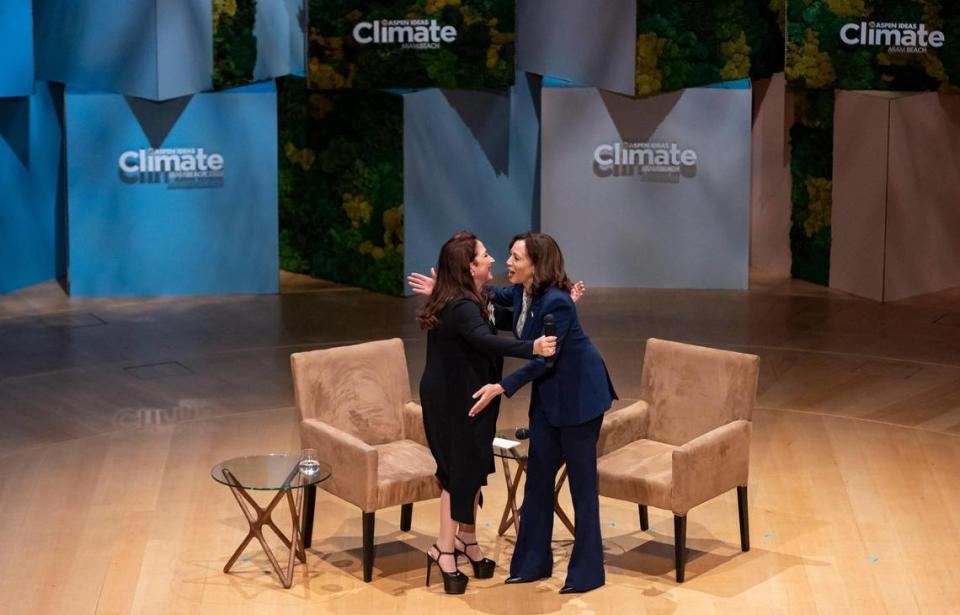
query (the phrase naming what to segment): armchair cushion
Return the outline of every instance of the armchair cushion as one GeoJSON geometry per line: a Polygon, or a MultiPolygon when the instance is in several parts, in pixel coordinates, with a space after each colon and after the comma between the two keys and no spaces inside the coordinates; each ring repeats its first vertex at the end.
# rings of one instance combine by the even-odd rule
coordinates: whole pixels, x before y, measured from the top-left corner
{"type": "Polygon", "coordinates": [[[674,485],[673,511],[677,514],[684,514],[695,506],[738,486],[747,486],[749,470],[749,457],[751,430],[751,422],[744,420],[737,420],[706,433],[675,449],[672,454],[672,470],[674,485]]]}
{"type": "MultiPolygon", "coordinates": [[[[376,509],[440,497],[441,486],[435,476],[437,468],[433,456],[428,448],[409,439],[375,446],[379,457],[377,486],[378,492],[376,509]]],[[[369,513],[372,509],[363,509],[369,513]]]]}
{"type": "Polygon", "coordinates": [[[599,491],[600,495],[666,509],[671,509],[672,475],[673,471],[672,456],[676,447],[651,440],[636,440],[611,452],[598,459],[599,491]]]}
{"type": "Polygon", "coordinates": [[[598,457],[606,455],[635,441],[645,439],[649,420],[648,406],[647,402],[641,400],[621,409],[608,412],[604,415],[598,442],[598,457]]]}
{"type": "Polygon", "coordinates": [[[331,466],[332,472],[330,479],[322,482],[320,486],[327,491],[359,507],[365,511],[376,510],[377,493],[378,451],[355,436],[320,421],[310,419],[302,421],[300,425],[301,442],[304,447],[316,448],[321,461],[331,466]]]}

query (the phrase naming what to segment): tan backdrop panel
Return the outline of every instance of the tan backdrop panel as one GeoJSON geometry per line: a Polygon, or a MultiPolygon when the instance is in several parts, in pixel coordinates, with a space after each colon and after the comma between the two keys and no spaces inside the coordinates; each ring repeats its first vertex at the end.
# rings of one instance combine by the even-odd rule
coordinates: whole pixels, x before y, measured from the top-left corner
{"type": "Polygon", "coordinates": [[[885,288],[884,299],[890,301],[960,286],[960,160],[960,103],[955,96],[946,96],[930,93],[895,100],[891,104],[889,156],[889,184],[885,288]]]}
{"type": "Polygon", "coordinates": [[[753,111],[751,177],[751,219],[750,268],[775,275],[789,276],[792,263],[789,238],[791,216],[789,152],[789,127],[793,124],[792,96],[786,91],[783,73],[778,73],[771,78],[753,81],[753,111]]]}
{"type": "Polygon", "coordinates": [[[880,301],[883,300],[884,272],[884,235],[887,181],[888,118],[890,101],[885,98],[851,92],[838,91],[836,97],[834,132],[832,235],[830,270],[830,287],[880,301]]]}

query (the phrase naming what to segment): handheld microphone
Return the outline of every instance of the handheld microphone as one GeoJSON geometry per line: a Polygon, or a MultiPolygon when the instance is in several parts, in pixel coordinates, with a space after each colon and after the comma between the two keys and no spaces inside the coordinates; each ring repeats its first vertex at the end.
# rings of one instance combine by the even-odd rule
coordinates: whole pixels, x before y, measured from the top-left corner
{"type": "MultiPolygon", "coordinates": [[[[556,336],[556,326],[554,314],[547,314],[543,316],[544,332],[544,336],[556,336]]],[[[556,358],[556,354],[545,358],[545,365],[547,369],[552,369],[554,366],[556,358]]]]}
{"type": "Polygon", "coordinates": [[[529,429],[525,428],[518,428],[515,432],[515,437],[519,440],[524,440],[530,438],[530,433],[529,429]]]}

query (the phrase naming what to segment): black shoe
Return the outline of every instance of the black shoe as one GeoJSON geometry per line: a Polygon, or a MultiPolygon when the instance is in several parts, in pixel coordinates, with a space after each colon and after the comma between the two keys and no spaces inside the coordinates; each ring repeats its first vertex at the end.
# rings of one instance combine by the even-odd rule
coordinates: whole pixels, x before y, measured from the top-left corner
{"type": "Polygon", "coordinates": [[[466,551],[469,546],[477,546],[476,542],[467,543],[461,539],[459,535],[454,538],[463,545],[463,549],[455,548],[456,557],[462,555],[472,564],[475,579],[485,579],[492,578],[496,565],[495,561],[488,558],[483,558],[479,560],[473,560],[467,555],[466,551]]]}
{"type": "Polygon", "coordinates": [[[565,585],[559,590],[559,594],[576,594],[585,593],[597,588],[585,589],[578,589],[569,585],[565,585]]]}
{"type": "Polygon", "coordinates": [[[505,584],[513,584],[530,583],[536,581],[540,579],[527,579],[522,577],[516,576],[510,576],[505,580],[505,584]]]}
{"type": "Polygon", "coordinates": [[[443,570],[439,563],[439,558],[445,555],[453,555],[456,563],[456,557],[455,552],[444,552],[434,543],[433,548],[437,549],[438,555],[436,559],[427,552],[427,565],[426,586],[430,585],[431,570],[434,563],[436,563],[442,575],[444,586],[444,591],[448,594],[464,594],[469,578],[458,570],[451,572],[447,572],[443,570]]]}

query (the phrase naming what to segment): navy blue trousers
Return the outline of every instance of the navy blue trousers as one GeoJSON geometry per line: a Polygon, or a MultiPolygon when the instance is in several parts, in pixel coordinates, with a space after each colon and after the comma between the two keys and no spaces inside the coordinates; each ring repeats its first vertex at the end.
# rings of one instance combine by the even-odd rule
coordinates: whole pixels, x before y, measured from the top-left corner
{"type": "Polygon", "coordinates": [[[541,410],[537,406],[531,411],[530,424],[531,436],[526,481],[516,548],[511,562],[510,575],[528,579],[552,576],[553,560],[551,544],[554,519],[554,491],[556,475],[562,462],[566,463],[574,510],[575,539],[565,584],[581,590],[587,590],[602,586],[605,582],[602,539],[600,530],[596,448],[603,416],[577,426],[555,427],[549,424],[541,410]]]}

